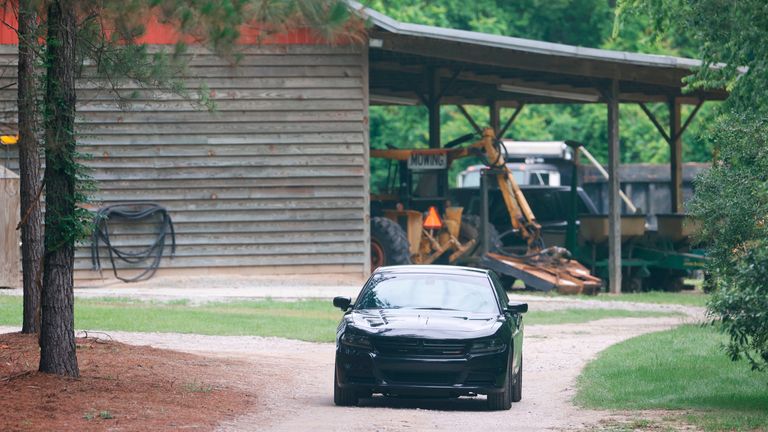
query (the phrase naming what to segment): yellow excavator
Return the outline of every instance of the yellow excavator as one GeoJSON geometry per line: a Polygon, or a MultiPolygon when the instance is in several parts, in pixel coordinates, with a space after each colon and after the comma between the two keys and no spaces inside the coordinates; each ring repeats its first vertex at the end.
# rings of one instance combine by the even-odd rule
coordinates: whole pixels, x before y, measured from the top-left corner
{"type": "Polygon", "coordinates": [[[501,146],[492,129],[484,129],[481,139],[470,145],[459,148],[453,147],[467,138],[463,137],[439,149],[403,149],[371,150],[371,157],[388,159],[397,163],[388,172],[388,193],[371,196],[371,257],[372,267],[395,264],[464,264],[473,263],[491,269],[504,276],[522,280],[528,288],[543,290],[555,289],[562,293],[579,293],[594,294],[600,290],[603,281],[591,275],[585,267],[570,258],[570,253],[562,247],[546,248],[541,237],[541,229],[522,192],[505,162],[501,146]],[[504,252],[494,231],[488,236],[492,244],[487,245],[488,253],[480,254],[480,230],[483,225],[493,231],[491,224],[483,224],[478,217],[463,215],[463,208],[451,206],[448,196],[446,177],[451,161],[470,156],[478,156],[485,161],[501,192],[513,227],[528,246],[523,256],[504,252]]]}

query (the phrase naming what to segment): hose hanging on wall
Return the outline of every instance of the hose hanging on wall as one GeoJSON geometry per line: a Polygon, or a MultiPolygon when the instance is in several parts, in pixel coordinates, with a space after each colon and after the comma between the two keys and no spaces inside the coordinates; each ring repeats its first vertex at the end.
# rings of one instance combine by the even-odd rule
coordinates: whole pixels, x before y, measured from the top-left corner
{"type": "Polygon", "coordinates": [[[167,236],[170,232],[172,245],[171,256],[175,254],[176,248],[175,233],[172,221],[170,216],[165,208],[155,203],[139,202],[112,205],[99,208],[94,217],[94,229],[92,239],[91,252],[93,271],[101,271],[99,248],[100,240],[106,246],[115,277],[124,282],[135,282],[150,279],[155,273],[160,264],[167,236]],[[117,219],[127,222],[142,222],[153,219],[158,217],[156,236],[152,244],[140,251],[132,252],[120,249],[112,244],[110,238],[109,221],[117,219]],[[151,258],[152,262],[144,271],[135,277],[125,278],[118,275],[115,258],[134,265],[143,263],[151,258]]]}

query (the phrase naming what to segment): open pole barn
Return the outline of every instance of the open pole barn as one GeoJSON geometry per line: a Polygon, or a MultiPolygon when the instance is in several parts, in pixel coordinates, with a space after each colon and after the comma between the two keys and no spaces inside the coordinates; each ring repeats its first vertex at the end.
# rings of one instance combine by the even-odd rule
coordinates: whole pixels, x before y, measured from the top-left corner
{"type": "MultiPolygon", "coordinates": [[[[94,157],[86,161],[99,188],[93,199],[97,206],[133,202],[153,202],[166,207],[174,223],[177,246],[174,259],[163,258],[159,272],[189,275],[228,272],[239,274],[346,274],[363,278],[370,272],[368,104],[424,104],[429,110],[430,147],[440,147],[440,105],[484,105],[491,111],[491,126],[501,135],[526,104],[600,103],[606,106],[610,155],[609,173],[619,173],[619,103],[666,103],[671,113],[668,128],[647,114],[671,146],[671,210],[682,212],[681,136],[693,116],[681,120],[681,104],[699,106],[707,100],[724,100],[728,95],[723,89],[683,93],[683,78],[701,63],[690,59],[603,50],[399,22],[350,0],[349,5],[369,23],[365,42],[331,46],[302,29],[264,41],[244,39],[241,58],[236,64],[199,47],[190,47],[187,86],[194,89],[204,86],[217,108],[211,112],[174,93],[122,83],[119,91],[128,97],[120,100],[101,83],[82,79],[78,81],[77,129],[79,150],[94,157]],[[500,118],[503,106],[516,109],[509,118],[500,118]]],[[[16,119],[16,90],[17,38],[11,27],[0,29],[0,116],[11,133],[16,119]]],[[[618,176],[613,175],[609,187],[611,291],[620,291],[620,209],[618,176]]],[[[153,228],[140,224],[124,224],[110,241],[129,250],[146,248],[155,239],[153,228]]],[[[92,271],[90,246],[82,245],[76,255],[76,279],[110,277],[111,268],[102,273],[92,271]]],[[[150,22],[145,42],[159,47],[176,42],[160,24],[150,22]]],[[[0,163],[17,171],[16,150],[11,145],[0,154],[0,163]]],[[[6,22],[13,24],[15,18],[6,10],[6,22]]]]}

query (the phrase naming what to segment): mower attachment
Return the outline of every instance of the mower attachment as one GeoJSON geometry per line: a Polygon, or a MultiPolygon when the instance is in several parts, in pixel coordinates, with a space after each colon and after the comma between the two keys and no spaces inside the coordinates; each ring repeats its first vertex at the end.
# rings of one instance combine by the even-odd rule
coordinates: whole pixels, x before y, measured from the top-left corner
{"type": "Polygon", "coordinates": [[[601,279],[591,275],[588,269],[576,261],[570,259],[561,252],[568,252],[561,248],[554,247],[542,250],[540,253],[518,257],[508,256],[495,253],[486,253],[481,260],[482,267],[491,269],[502,275],[510,276],[523,281],[527,288],[542,291],[549,291],[554,289],[561,294],[579,294],[596,295],[602,287],[601,279]]]}

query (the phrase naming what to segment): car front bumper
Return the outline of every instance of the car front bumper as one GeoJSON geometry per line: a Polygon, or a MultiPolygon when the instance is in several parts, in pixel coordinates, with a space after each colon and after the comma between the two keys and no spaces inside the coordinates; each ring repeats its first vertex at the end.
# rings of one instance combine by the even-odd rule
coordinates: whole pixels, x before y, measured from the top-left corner
{"type": "Polygon", "coordinates": [[[440,357],[402,356],[384,355],[374,351],[349,347],[342,344],[336,350],[336,378],[338,387],[356,389],[363,393],[379,393],[391,395],[414,396],[457,396],[471,394],[485,394],[501,392],[504,388],[509,364],[509,348],[497,353],[487,354],[467,354],[463,356],[446,358],[440,357]]]}

